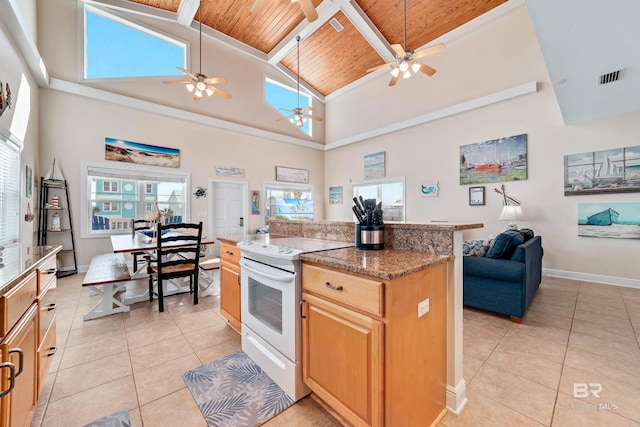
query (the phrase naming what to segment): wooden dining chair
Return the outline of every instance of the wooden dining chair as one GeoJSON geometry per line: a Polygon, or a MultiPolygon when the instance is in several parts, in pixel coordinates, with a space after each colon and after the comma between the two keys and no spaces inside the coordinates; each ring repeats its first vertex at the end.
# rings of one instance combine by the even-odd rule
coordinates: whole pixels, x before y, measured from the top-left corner
{"type": "MultiPolygon", "coordinates": [[[[131,227],[132,237],[135,238],[136,236],[136,232],[144,230],[149,230],[151,225],[150,221],[142,219],[131,219],[131,227]]],[[[133,256],[133,268],[134,274],[138,269],[137,267],[138,263],[138,257],[144,257],[147,253],[143,251],[137,251],[130,254],[133,256]]]]}
{"type": "Polygon", "coordinates": [[[147,269],[149,276],[149,291],[150,301],[153,301],[154,291],[154,282],[157,283],[157,294],[160,313],[164,311],[164,289],[163,282],[167,280],[178,279],[189,277],[189,290],[193,295],[194,304],[198,305],[198,286],[200,250],[202,235],[202,222],[197,223],[157,224],[157,240],[156,259],[152,262],[148,262],[147,269]]]}

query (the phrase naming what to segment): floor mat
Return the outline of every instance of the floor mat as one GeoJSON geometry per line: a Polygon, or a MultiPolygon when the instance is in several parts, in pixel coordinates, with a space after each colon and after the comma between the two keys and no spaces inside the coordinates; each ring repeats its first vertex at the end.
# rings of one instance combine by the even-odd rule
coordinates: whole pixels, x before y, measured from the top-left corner
{"type": "Polygon", "coordinates": [[[129,411],[127,409],[123,409],[87,424],[83,427],[130,427],[131,423],[129,415],[129,411]]]}
{"type": "Polygon", "coordinates": [[[245,426],[252,427],[262,424],[294,403],[266,373],[242,351],[241,351],[183,373],[183,378],[202,412],[209,426],[245,426]]]}

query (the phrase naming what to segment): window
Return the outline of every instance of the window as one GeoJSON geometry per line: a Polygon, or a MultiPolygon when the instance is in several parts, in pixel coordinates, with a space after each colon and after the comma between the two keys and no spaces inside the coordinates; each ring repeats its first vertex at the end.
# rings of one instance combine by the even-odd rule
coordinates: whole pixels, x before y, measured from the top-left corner
{"type": "Polygon", "coordinates": [[[20,160],[21,143],[8,135],[0,127],[0,247],[3,246],[16,243],[20,241],[20,188],[22,164],[20,160]]]}
{"type": "Polygon", "coordinates": [[[264,191],[265,197],[265,214],[266,218],[299,220],[314,220],[313,194],[313,189],[312,185],[277,182],[266,182],[264,191]]]}
{"type": "Polygon", "coordinates": [[[178,75],[182,74],[176,67],[180,66],[186,69],[186,43],[151,29],[126,20],[96,8],[85,5],[85,37],[84,41],[85,55],[85,79],[178,75]]]}
{"type": "MultiPolygon", "coordinates": [[[[297,89],[283,84],[271,79],[265,78],[265,99],[268,104],[275,108],[278,112],[284,116],[289,117],[291,113],[283,110],[292,110],[299,105],[300,108],[312,107],[312,100],[311,96],[304,93],[300,93],[298,102],[298,96],[297,89]]],[[[300,129],[308,135],[312,136],[311,120],[307,120],[300,129]]]]}
{"type": "Polygon", "coordinates": [[[153,192],[153,184],[149,183],[148,182],[145,186],[145,194],[152,194],[153,192]]]}
{"type": "Polygon", "coordinates": [[[118,191],[118,184],[120,184],[116,181],[103,181],[103,191],[106,192],[113,192],[117,193],[118,191]]]}
{"type": "Polygon", "coordinates": [[[114,234],[125,234],[129,232],[131,219],[138,218],[145,218],[149,212],[156,211],[156,200],[159,208],[165,217],[171,213],[189,219],[188,206],[189,198],[183,196],[189,193],[189,175],[181,172],[158,172],[157,170],[144,167],[119,164],[117,166],[83,163],[82,168],[83,178],[82,199],[82,237],[102,237],[114,234]],[[114,182],[120,191],[113,192],[114,182]],[[151,193],[147,192],[148,188],[152,189],[151,193]]]}
{"type": "Polygon", "coordinates": [[[404,189],[405,185],[405,177],[398,178],[390,178],[375,180],[369,180],[352,184],[352,188],[354,197],[362,196],[363,199],[376,199],[377,202],[382,202],[383,218],[385,222],[405,222],[405,207],[404,203],[405,195],[404,189]]]}

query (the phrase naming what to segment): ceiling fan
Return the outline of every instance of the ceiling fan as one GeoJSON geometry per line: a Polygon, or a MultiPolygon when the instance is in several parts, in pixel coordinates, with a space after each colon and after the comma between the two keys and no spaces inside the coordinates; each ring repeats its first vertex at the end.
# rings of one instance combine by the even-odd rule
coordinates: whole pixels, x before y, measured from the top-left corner
{"type": "Polygon", "coordinates": [[[189,80],[177,81],[164,81],[165,84],[185,84],[187,90],[194,95],[193,99],[197,101],[202,99],[204,92],[209,96],[216,94],[226,99],[231,99],[232,96],[228,93],[213,85],[218,84],[227,83],[226,79],[222,77],[215,77],[209,78],[201,72],[202,60],[202,21],[201,16],[202,0],[200,0],[200,6],[198,10],[199,30],[199,64],[200,68],[198,73],[192,73],[181,67],[176,67],[191,79],[189,80]]]}
{"type": "Polygon", "coordinates": [[[297,46],[297,92],[298,106],[290,110],[285,109],[281,108],[281,110],[290,112],[291,114],[288,116],[283,116],[275,121],[281,121],[288,118],[290,122],[298,126],[298,127],[302,127],[307,120],[308,119],[319,121],[323,121],[322,117],[316,116],[317,115],[308,114],[313,108],[310,106],[304,108],[300,108],[300,59],[299,55],[300,41],[301,40],[300,36],[296,36],[297,46]]]}
{"type": "Polygon", "coordinates": [[[402,74],[402,79],[406,79],[418,72],[422,72],[428,76],[432,76],[436,73],[435,69],[424,64],[418,61],[419,58],[440,52],[445,49],[445,45],[441,43],[432,46],[417,52],[407,48],[406,39],[406,0],[404,0],[403,17],[404,21],[403,32],[403,37],[404,45],[396,44],[391,45],[396,56],[396,60],[368,69],[368,73],[379,69],[388,66],[392,67],[391,73],[392,77],[388,86],[394,86],[402,74]]]}
{"type": "MultiPolygon", "coordinates": [[[[312,0],[291,0],[291,2],[297,2],[302,10],[308,22],[313,22],[318,18],[318,14],[313,5],[312,0]]],[[[254,1],[251,7],[251,13],[259,13],[265,6],[270,0],[254,0],[254,1]]]]}

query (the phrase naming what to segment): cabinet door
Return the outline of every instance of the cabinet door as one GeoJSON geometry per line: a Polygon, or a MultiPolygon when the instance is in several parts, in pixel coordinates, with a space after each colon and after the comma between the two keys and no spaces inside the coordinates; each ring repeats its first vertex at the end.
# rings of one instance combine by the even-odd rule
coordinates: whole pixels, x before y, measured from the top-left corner
{"type": "Polygon", "coordinates": [[[220,271],[220,298],[221,312],[227,319],[231,325],[239,331],[241,328],[240,281],[240,274],[235,268],[222,261],[220,271]]]}
{"type": "MultiPolygon", "coordinates": [[[[30,423],[37,404],[37,365],[38,327],[37,306],[35,303],[19,321],[0,344],[0,351],[3,362],[10,361],[15,365],[17,374],[20,367],[20,358],[17,352],[8,353],[10,349],[21,349],[23,354],[22,372],[16,377],[15,386],[12,392],[0,399],[2,418],[1,423],[2,427],[28,427],[30,423]]],[[[1,379],[2,390],[7,390],[9,386],[9,377],[7,369],[2,369],[1,379]]]]}
{"type": "Polygon", "coordinates": [[[347,309],[307,293],[303,293],[304,308],[303,325],[303,380],[310,389],[348,421],[354,425],[380,426],[383,422],[383,328],[382,322],[347,309]]]}

